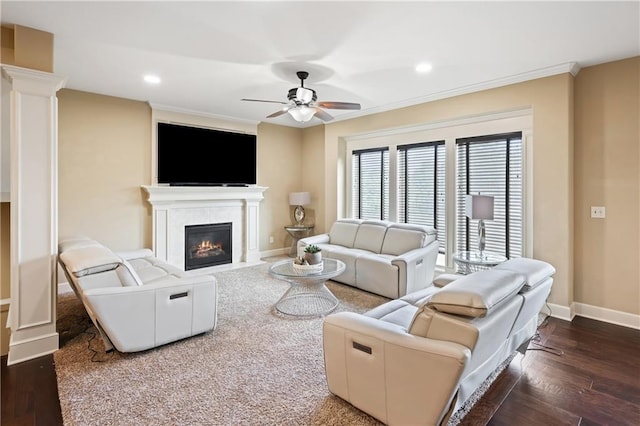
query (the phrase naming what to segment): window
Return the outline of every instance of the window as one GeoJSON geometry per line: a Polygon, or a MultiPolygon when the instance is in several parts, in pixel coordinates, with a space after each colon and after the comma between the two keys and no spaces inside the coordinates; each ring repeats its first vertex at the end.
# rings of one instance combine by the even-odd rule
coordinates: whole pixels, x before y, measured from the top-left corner
{"type": "Polygon", "coordinates": [[[378,219],[389,220],[389,151],[387,147],[365,150],[353,151],[352,158],[352,207],[353,217],[363,219],[378,219]]]}
{"type": "Polygon", "coordinates": [[[445,168],[446,164],[445,151],[445,141],[439,141],[398,146],[398,221],[400,222],[432,226],[436,229],[441,253],[445,253],[446,235],[445,182],[445,168]]]}
{"type": "Polygon", "coordinates": [[[522,167],[522,134],[518,132],[509,134],[460,139],[456,140],[456,250],[476,250],[478,246],[477,235],[477,221],[466,218],[464,198],[466,194],[475,194],[490,195],[494,197],[494,219],[485,221],[486,231],[486,250],[502,254],[510,258],[523,256],[523,190],[522,167]]]}
{"type": "Polygon", "coordinates": [[[347,161],[345,167],[346,184],[344,188],[347,202],[343,205],[345,217],[368,219],[379,219],[430,226],[436,228],[439,247],[437,265],[439,270],[452,271],[456,266],[452,257],[455,251],[478,250],[477,232],[478,221],[466,218],[464,199],[466,194],[494,195],[494,220],[485,220],[487,238],[485,249],[512,258],[530,255],[532,247],[529,203],[527,203],[527,175],[532,169],[527,165],[531,158],[526,152],[532,144],[532,110],[524,109],[476,117],[467,117],[445,122],[433,122],[405,128],[383,130],[345,138],[347,161]]]}

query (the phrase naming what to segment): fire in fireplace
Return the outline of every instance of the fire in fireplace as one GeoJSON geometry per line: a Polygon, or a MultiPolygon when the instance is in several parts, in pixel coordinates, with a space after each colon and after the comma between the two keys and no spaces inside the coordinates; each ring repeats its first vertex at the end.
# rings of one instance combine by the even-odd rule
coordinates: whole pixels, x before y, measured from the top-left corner
{"type": "Polygon", "coordinates": [[[185,226],[185,270],[189,270],[225,264],[232,262],[232,223],[218,223],[214,224],[192,225],[185,226]]]}

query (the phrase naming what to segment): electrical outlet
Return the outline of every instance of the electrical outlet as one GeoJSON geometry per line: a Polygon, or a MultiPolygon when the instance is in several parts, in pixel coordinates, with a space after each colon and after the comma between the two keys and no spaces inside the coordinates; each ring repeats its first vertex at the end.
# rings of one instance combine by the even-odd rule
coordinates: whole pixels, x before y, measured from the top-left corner
{"type": "Polygon", "coordinates": [[[269,236],[269,243],[272,244],[274,243],[274,238],[271,234],[271,236],[269,236]]]}
{"type": "Polygon", "coordinates": [[[603,206],[591,206],[591,218],[605,218],[606,213],[605,211],[605,207],[603,206]]]}

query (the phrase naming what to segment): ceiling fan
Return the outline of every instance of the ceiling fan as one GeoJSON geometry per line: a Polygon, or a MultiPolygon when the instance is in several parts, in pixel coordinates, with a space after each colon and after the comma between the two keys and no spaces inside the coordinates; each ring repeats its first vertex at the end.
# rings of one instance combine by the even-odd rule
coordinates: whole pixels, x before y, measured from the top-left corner
{"type": "Polygon", "coordinates": [[[328,101],[324,101],[316,102],[317,98],[315,90],[304,87],[304,80],[310,75],[305,71],[299,71],[296,73],[300,81],[300,87],[289,89],[287,97],[289,102],[254,99],[242,99],[242,101],[277,103],[285,105],[283,108],[267,116],[267,118],[275,118],[288,112],[297,122],[308,122],[314,115],[324,121],[330,121],[334,117],[320,108],[350,110],[360,110],[361,107],[359,103],[328,101]]]}

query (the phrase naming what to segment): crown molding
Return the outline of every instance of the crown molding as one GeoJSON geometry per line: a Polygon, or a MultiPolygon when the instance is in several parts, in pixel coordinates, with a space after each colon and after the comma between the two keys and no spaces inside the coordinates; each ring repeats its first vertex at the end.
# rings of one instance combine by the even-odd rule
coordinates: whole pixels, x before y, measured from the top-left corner
{"type": "Polygon", "coordinates": [[[443,91],[394,103],[379,107],[371,108],[349,114],[343,114],[333,120],[333,122],[342,121],[364,116],[388,111],[449,98],[495,88],[565,73],[570,73],[575,77],[580,69],[579,65],[575,62],[570,62],[514,75],[448,90],[443,91]]]}
{"type": "Polygon", "coordinates": [[[241,119],[234,117],[203,112],[202,111],[192,110],[181,108],[163,104],[148,102],[149,106],[154,110],[158,110],[163,111],[200,117],[226,121],[230,122],[234,122],[240,124],[256,126],[260,123],[260,121],[241,119]]]}

